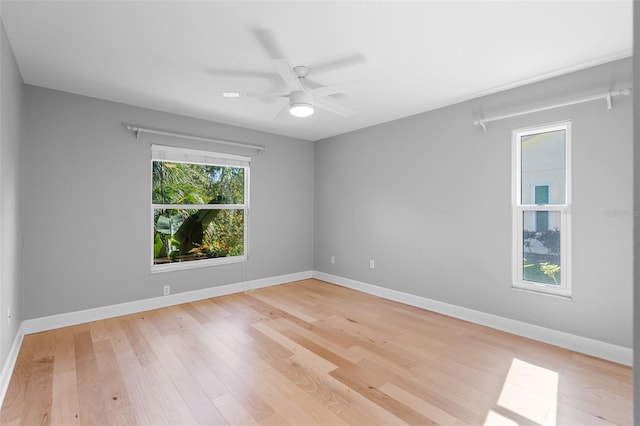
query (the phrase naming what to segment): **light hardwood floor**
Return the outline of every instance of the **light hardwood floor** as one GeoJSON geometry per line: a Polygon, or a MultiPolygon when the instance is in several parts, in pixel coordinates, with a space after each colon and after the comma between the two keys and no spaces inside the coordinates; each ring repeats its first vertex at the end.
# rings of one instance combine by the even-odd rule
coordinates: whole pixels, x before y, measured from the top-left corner
{"type": "Polygon", "coordinates": [[[308,280],[25,336],[0,416],[2,425],[226,425],[373,425],[381,424],[510,425],[583,425],[632,424],[632,389],[630,368],[316,280],[308,280]]]}

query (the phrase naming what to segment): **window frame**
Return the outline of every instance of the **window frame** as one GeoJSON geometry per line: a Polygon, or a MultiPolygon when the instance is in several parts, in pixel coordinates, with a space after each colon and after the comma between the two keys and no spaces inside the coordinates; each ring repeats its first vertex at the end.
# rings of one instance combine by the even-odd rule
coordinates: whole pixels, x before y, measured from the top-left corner
{"type": "MultiPolygon", "coordinates": [[[[571,223],[570,219],[571,197],[571,146],[572,132],[570,119],[564,121],[515,129],[512,133],[512,236],[513,240],[512,253],[513,264],[512,289],[571,298],[572,293],[571,266],[571,223]],[[522,137],[536,134],[547,133],[560,130],[565,130],[564,149],[564,180],[565,198],[563,204],[522,204],[522,137]],[[524,221],[523,216],[526,211],[544,211],[560,213],[560,262],[561,266],[560,285],[541,283],[524,280],[523,265],[524,256],[523,243],[524,221]]],[[[549,195],[551,200],[551,188],[549,188],[549,195]]]]}
{"type": "Polygon", "coordinates": [[[158,273],[207,267],[243,262],[248,261],[249,243],[249,224],[250,164],[251,158],[249,157],[228,154],[211,151],[205,151],[179,147],[151,144],[150,175],[149,195],[150,205],[150,232],[148,253],[150,254],[150,273],[158,273]],[[154,218],[156,209],[179,209],[200,210],[205,209],[236,210],[243,209],[243,242],[244,252],[242,256],[221,257],[160,264],[155,264],[154,251],[154,233],[155,227],[154,218]],[[244,169],[244,204],[161,204],[153,203],[153,180],[152,173],[154,161],[168,161],[177,163],[242,168],[244,169]],[[157,158],[155,152],[166,154],[169,158],[157,158]],[[206,158],[201,162],[194,159],[206,158]]]}

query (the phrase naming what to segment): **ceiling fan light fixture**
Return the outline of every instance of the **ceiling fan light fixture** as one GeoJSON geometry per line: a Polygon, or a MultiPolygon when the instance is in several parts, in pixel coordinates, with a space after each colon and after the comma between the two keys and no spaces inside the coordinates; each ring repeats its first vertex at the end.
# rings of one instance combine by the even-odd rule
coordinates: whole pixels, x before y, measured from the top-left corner
{"type": "Polygon", "coordinates": [[[295,91],[291,93],[289,98],[290,102],[289,110],[290,114],[296,117],[302,117],[300,118],[308,117],[314,113],[314,97],[311,92],[301,91],[295,91]]]}
{"type": "Polygon", "coordinates": [[[311,116],[314,112],[314,109],[312,105],[308,103],[294,103],[290,105],[289,111],[291,115],[302,118],[311,116]]]}

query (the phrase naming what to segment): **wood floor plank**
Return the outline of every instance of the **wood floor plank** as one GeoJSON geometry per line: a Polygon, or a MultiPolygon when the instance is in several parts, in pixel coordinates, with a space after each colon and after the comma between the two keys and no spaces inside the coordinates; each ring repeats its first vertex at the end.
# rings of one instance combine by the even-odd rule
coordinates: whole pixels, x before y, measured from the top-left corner
{"type": "Polygon", "coordinates": [[[148,426],[160,426],[169,425],[169,422],[164,413],[161,401],[157,395],[163,389],[158,389],[158,384],[149,377],[145,370],[139,363],[133,351],[125,351],[116,354],[119,366],[123,376],[122,378],[127,388],[127,390],[137,424],[148,426]]]}
{"type": "Polygon", "coordinates": [[[261,315],[264,319],[271,320],[285,319],[301,327],[309,329],[313,326],[309,323],[289,313],[266,303],[261,300],[251,297],[254,301],[251,306],[252,309],[261,315]]]}
{"type": "Polygon", "coordinates": [[[197,381],[200,387],[209,399],[213,399],[228,392],[226,388],[206,365],[206,361],[200,358],[194,348],[197,343],[192,335],[175,335],[168,338],[168,342],[171,343],[172,351],[183,363],[188,374],[182,377],[188,376],[197,381]]]}
{"type": "Polygon", "coordinates": [[[211,365],[217,367],[216,374],[223,381],[234,397],[240,401],[249,411],[254,419],[261,423],[263,416],[269,418],[274,412],[288,422],[294,425],[303,424],[323,424],[314,413],[318,407],[312,403],[314,410],[305,411],[305,407],[309,402],[309,396],[303,396],[300,390],[291,390],[296,385],[288,381],[268,364],[270,360],[265,360],[250,353],[233,353],[227,361],[217,360],[215,356],[211,357],[213,361],[211,365]],[[245,401],[241,399],[254,394],[254,401],[245,401]],[[282,385],[287,385],[286,389],[279,387],[274,381],[282,385]],[[271,413],[265,412],[265,408],[270,409],[271,413]],[[256,402],[261,404],[257,407],[253,406],[256,402]],[[273,373],[278,373],[274,378],[273,373]],[[260,405],[264,404],[264,408],[260,405]]]}
{"type": "Polygon", "coordinates": [[[53,372],[53,356],[49,356],[41,358],[32,359],[32,373],[29,381],[26,386],[25,399],[31,403],[23,405],[22,419],[25,425],[49,425],[51,421],[52,390],[53,372]]]}
{"type": "Polygon", "coordinates": [[[262,301],[267,304],[287,313],[305,322],[310,323],[317,321],[317,318],[299,310],[297,304],[289,300],[285,297],[279,297],[279,298],[263,295],[257,292],[255,292],[250,295],[254,298],[262,301]]]}
{"type": "Polygon", "coordinates": [[[253,299],[248,297],[246,293],[241,294],[233,294],[210,299],[212,303],[219,306],[230,314],[227,318],[233,318],[237,321],[246,324],[252,323],[262,319],[262,315],[259,313],[251,309],[251,304],[253,303],[253,299]]]}
{"type": "Polygon", "coordinates": [[[28,335],[25,336],[0,413],[0,425],[101,425],[150,426],[203,424],[280,426],[293,425],[384,425],[423,424],[468,425],[632,425],[632,372],[631,368],[342,287],[311,279],[28,335]]]}
{"type": "Polygon", "coordinates": [[[54,364],[54,374],[57,374],[70,371],[75,371],[76,365],[74,342],[74,329],[70,327],[61,329],[56,334],[53,348],[54,364]]]}
{"type": "Polygon", "coordinates": [[[147,320],[147,317],[142,316],[140,321],[136,321],[136,326],[145,337],[147,343],[150,349],[153,353],[160,364],[164,366],[169,375],[174,379],[187,376],[189,373],[185,365],[175,354],[170,344],[166,338],[162,336],[151,320],[147,320]]]}
{"type": "Polygon", "coordinates": [[[147,341],[145,336],[141,331],[137,325],[137,322],[144,321],[143,317],[138,318],[134,317],[135,318],[123,318],[121,321],[122,328],[141,365],[144,366],[157,362],[157,358],[151,347],[147,341]]]}
{"type": "MultiPolygon", "coordinates": [[[[111,426],[136,426],[139,424],[135,415],[135,411],[133,405],[127,405],[107,412],[108,424],[111,426]]],[[[64,425],[67,423],[62,423],[60,424],[64,425]]]]}
{"type": "Polygon", "coordinates": [[[131,405],[128,394],[114,351],[109,340],[101,340],[94,343],[99,380],[103,401],[107,411],[117,410],[123,407],[131,405]]]}
{"type": "MultiPolygon", "coordinates": [[[[407,369],[415,366],[420,362],[433,358],[432,348],[427,346],[416,354],[416,349],[406,350],[395,342],[385,342],[381,345],[372,344],[371,342],[359,340],[361,341],[354,341],[355,345],[349,348],[350,353],[358,354],[363,359],[373,356],[383,359],[385,363],[391,363],[396,367],[407,369]]],[[[416,347],[420,348],[420,345],[416,344],[416,347]]]]}
{"type": "Polygon", "coordinates": [[[186,424],[196,424],[196,419],[189,403],[193,401],[186,401],[182,396],[171,377],[164,367],[158,363],[143,367],[145,372],[158,390],[156,394],[166,418],[171,425],[186,424]]]}
{"type": "Polygon", "coordinates": [[[102,387],[93,344],[90,331],[83,331],[74,334],[74,341],[76,364],[76,378],[78,386],[78,391],[80,418],[81,423],[85,424],[100,425],[107,425],[107,419],[102,392],[102,387]]]}
{"type": "Polygon", "coordinates": [[[400,402],[418,412],[429,419],[440,425],[463,426],[465,423],[451,414],[417,397],[413,394],[391,383],[387,383],[380,388],[381,391],[400,402]]]}
{"type": "MultiPolygon", "coordinates": [[[[268,417],[274,413],[274,409],[268,404],[264,400],[236,371],[228,365],[226,361],[217,356],[214,352],[210,350],[206,343],[200,341],[189,337],[185,335],[174,335],[172,338],[176,345],[184,345],[190,348],[191,355],[203,362],[204,367],[200,369],[199,374],[213,373],[217,381],[219,381],[230,394],[234,396],[256,420],[260,421],[264,417],[268,417]]],[[[247,373],[250,380],[257,374],[262,374],[262,371],[256,372],[253,366],[253,364],[248,364],[242,363],[242,371],[247,373]]]]}
{"type": "Polygon", "coordinates": [[[132,347],[126,334],[122,327],[121,317],[118,317],[104,320],[104,329],[106,334],[106,338],[110,341],[115,354],[118,356],[126,354],[131,354],[135,356],[133,347],[132,347]]]}
{"type": "Polygon", "coordinates": [[[230,316],[232,314],[219,305],[213,302],[213,299],[205,299],[199,301],[191,302],[192,306],[205,315],[212,321],[226,317],[230,316]]]}
{"type": "Polygon", "coordinates": [[[200,324],[206,324],[212,321],[208,316],[199,310],[191,303],[187,303],[179,305],[179,306],[183,311],[189,315],[200,324]]]}
{"type": "Polygon", "coordinates": [[[287,349],[293,353],[292,357],[308,365],[312,368],[323,373],[327,373],[337,368],[336,365],[317,355],[313,352],[270,327],[265,322],[258,322],[251,325],[256,329],[274,341],[287,349]]]}
{"type": "Polygon", "coordinates": [[[338,367],[347,365],[351,363],[356,363],[362,360],[362,356],[349,350],[345,350],[311,333],[305,333],[306,330],[300,329],[286,329],[282,334],[315,354],[319,357],[328,361],[330,366],[338,367]]]}
{"type": "Polygon", "coordinates": [[[268,402],[274,406],[274,409],[282,415],[290,416],[295,412],[294,423],[298,424],[317,425],[344,425],[348,424],[321,403],[306,392],[301,392],[299,386],[295,383],[290,381],[287,376],[283,375],[277,371],[273,370],[266,373],[262,377],[266,382],[262,384],[270,395],[268,402]]]}
{"type": "Polygon", "coordinates": [[[409,407],[383,393],[375,386],[371,384],[367,377],[373,377],[372,373],[365,374],[361,370],[360,374],[353,374],[353,370],[338,369],[329,373],[334,377],[355,391],[408,424],[436,424],[436,423],[409,407]]]}
{"type": "Polygon", "coordinates": [[[54,373],[53,378],[51,417],[51,425],[81,425],[80,418],[80,414],[77,377],[75,370],[68,370],[58,373],[54,373]]]}
{"type": "Polygon", "coordinates": [[[258,424],[242,406],[231,394],[224,394],[214,399],[213,402],[218,409],[226,419],[230,425],[245,426],[257,426],[258,424]]]}
{"type": "Polygon", "coordinates": [[[233,424],[228,422],[197,382],[192,376],[186,376],[175,380],[177,388],[191,410],[199,425],[205,426],[208,425],[226,425],[233,424]]]}
{"type": "Polygon", "coordinates": [[[31,381],[33,365],[31,365],[33,349],[37,343],[38,335],[34,334],[25,336],[16,362],[0,413],[0,422],[3,424],[8,424],[16,421],[20,422],[24,408],[24,405],[30,403],[27,399],[26,390],[27,386],[31,381]]]}

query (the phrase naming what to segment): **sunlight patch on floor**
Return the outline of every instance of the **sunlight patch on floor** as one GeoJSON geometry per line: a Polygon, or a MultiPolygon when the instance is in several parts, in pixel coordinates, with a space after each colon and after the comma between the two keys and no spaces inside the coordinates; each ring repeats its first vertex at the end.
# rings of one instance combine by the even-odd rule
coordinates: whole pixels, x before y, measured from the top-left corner
{"type": "MultiPolygon", "coordinates": [[[[528,363],[518,359],[513,359],[510,369],[504,383],[497,405],[503,409],[542,425],[556,426],[558,386],[559,374],[554,371],[528,363]]],[[[490,411],[484,424],[498,425],[517,424],[497,413],[490,411]]]]}
{"type": "Polygon", "coordinates": [[[490,410],[484,422],[483,426],[518,426],[518,423],[494,411],[490,410]]]}

